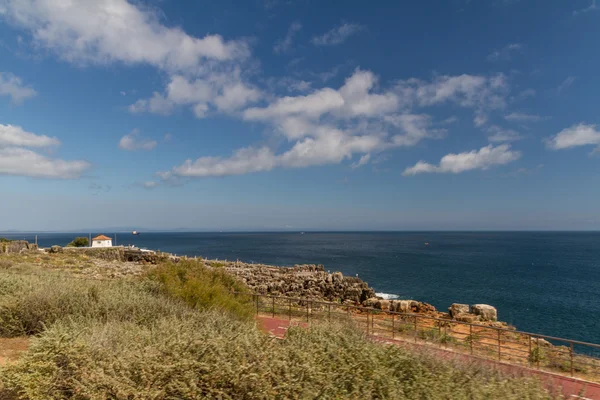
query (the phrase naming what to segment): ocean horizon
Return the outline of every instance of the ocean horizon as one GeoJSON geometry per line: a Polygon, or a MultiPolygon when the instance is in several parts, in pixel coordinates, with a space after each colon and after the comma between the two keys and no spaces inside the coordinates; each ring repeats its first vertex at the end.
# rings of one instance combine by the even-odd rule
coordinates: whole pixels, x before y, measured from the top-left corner
{"type": "MultiPolygon", "coordinates": [[[[595,316],[600,314],[600,232],[576,231],[308,231],[300,232],[159,232],[142,231],[137,237],[128,232],[117,232],[117,245],[130,245],[182,255],[289,266],[297,264],[323,264],[326,270],[341,271],[344,275],[360,277],[381,296],[389,298],[414,299],[432,304],[443,312],[453,303],[490,304],[498,309],[499,318],[520,330],[600,344],[600,335],[595,316]]],[[[37,232],[38,244],[42,247],[65,245],[77,236],[88,236],[88,232],[37,232]]],[[[36,232],[7,232],[0,235],[12,239],[35,240],[36,232]]],[[[102,233],[115,237],[111,231],[93,231],[92,235],[102,233]]]]}

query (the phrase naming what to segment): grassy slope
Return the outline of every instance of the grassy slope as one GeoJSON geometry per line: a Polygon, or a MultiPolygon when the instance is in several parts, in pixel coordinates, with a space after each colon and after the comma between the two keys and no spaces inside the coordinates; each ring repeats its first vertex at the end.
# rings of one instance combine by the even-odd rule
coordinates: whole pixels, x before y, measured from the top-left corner
{"type": "Polygon", "coordinates": [[[131,281],[93,281],[31,268],[19,274],[11,272],[15,265],[13,259],[13,266],[0,272],[0,334],[4,336],[36,335],[30,348],[19,361],[0,370],[0,399],[160,399],[241,398],[254,399],[293,398],[488,399],[550,399],[536,382],[502,376],[480,366],[441,361],[394,347],[372,343],[350,325],[325,325],[304,329],[291,329],[285,341],[274,340],[259,332],[248,316],[248,305],[229,295],[230,289],[239,289],[239,283],[217,269],[210,270],[193,264],[164,265],[144,278],[131,281]]]}

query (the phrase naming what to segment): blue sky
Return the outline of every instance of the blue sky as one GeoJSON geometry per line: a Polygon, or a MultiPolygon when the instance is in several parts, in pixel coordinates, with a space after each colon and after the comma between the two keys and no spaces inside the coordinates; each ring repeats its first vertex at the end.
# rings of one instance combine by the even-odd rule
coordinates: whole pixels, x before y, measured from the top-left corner
{"type": "Polygon", "coordinates": [[[0,0],[0,184],[2,199],[0,230],[72,230],[111,227],[134,227],[152,229],[243,230],[600,229],[600,130],[598,116],[600,6],[593,1],[532,1],[523,0],[387,2],[260,0],[238,1],[123,1],[0,0]]]}

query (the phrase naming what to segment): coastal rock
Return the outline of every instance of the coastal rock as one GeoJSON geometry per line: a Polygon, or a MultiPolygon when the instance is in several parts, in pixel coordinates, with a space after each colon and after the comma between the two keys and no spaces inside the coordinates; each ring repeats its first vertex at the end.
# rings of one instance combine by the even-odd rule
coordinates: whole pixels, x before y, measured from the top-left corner
{"type": "MultiPolygon", "coordinates": [[[[259,264],[248,264],[237,261],[235,262],[219,261],[219,268],[224,268],[227,272],[240,278],[253,291],[260,293],[281,295],[292,297],[307,298],[342,303],[360,304],[375,296],[374,290],[369,287],[367,283],[356,277],[346,277],[340,272],[328,273],[322,265],[297,265],[293,267],[277,267],[259,264]]],[[[211,262],[207,261],[208,266],[214,267],[211,262]]],[[[378,298],[371,302],[372,308],[378,298]]]]}
{"type": "Polygon", "coordinates": [[[473,323],[477,322],[481,320],[480,316],[469,313],[461,313],[456,315],[452,317],[457,321],[469,323],[473,323]]]}
{"type": "Polygon", "coordinates": [[[551,347],[552,345],[550,342],[542,338],[532,338],[532,342],[542,347],[551,347]]]}
{"type": "Polygon", "coordinates": [[[449,313],[452,318],[456,318],[457,315],[470,313],[470,306],[467,304],[453,303],[448,309],[449,313]]]}
{"type": "Polygon", "coordinates": [[[63,252],[63,248],[60,246],[53,246],[46,251],[49,253],[61,253],[63,252]]]}
{"type": "Polygon", "coordinates": [[[380,300],[376,297],[372,297],[370,298],[369,298],[362,303],[364,307],[375,307],[375,306],[379,301],[380,300]]]}
{"type": "Polygon", "coordinates": [[[413,312],[415,312],[423,314],[436,314],[437,312],[436,308],[432,305],[424,302],[417,302],[417,306],[412,306],[413,312]]]}
{"type": "Polygon", "coordinates": [[[409,313],[413,312],[413,305],[415,308],[418,304],[419,303],[413,300],[399,300],[401,301],[397,301],[397,306],[396,311],[399,312],[409,313]]]}
{"type": "Polygon", "coordinates": [[[390,308],[390,301],[388,300],[378,300],[375,304],[375,308],[382,310],[389,310],[390,308]]]}
{"type": "Polygon", "coordinates": [[[483,321],[497,321],[497,312],[496,308],[490,305],[482,304],[476,304],[471,306],[471,310],[473,314],[480,316],[483,321]]]}

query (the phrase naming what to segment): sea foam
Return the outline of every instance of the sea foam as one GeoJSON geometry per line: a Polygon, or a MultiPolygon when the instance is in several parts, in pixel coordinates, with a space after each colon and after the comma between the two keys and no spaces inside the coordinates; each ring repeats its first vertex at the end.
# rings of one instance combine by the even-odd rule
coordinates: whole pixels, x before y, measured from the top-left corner
{"type": "Polygon", "coordinates": [[[382,297],[384,299],[389,300],[398,299],[399,297],[399,296],[395,294],[381,293],[376,293],[377,298],[378,297],[382,297]]]}

